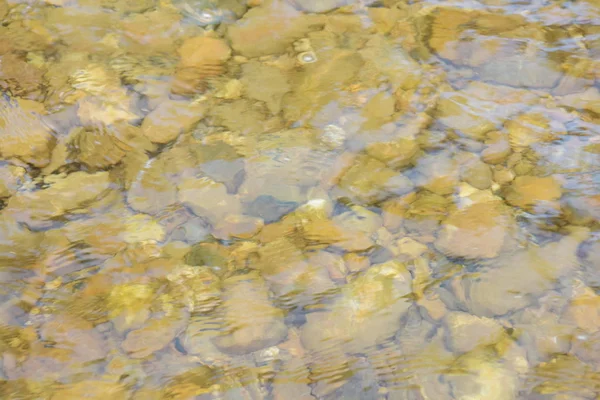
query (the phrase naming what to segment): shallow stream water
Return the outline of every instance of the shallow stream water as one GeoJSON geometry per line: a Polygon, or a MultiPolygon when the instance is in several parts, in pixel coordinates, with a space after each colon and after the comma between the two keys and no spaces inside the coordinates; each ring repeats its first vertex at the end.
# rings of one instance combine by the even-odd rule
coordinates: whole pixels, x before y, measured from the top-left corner
{"type": "Polygon", "coordinates": [[[573,400],[600,399],[600,5],[597,0],[442,0],[0,0],[0,399],[129,399],[134,400],[191,399],[573,400]]]}

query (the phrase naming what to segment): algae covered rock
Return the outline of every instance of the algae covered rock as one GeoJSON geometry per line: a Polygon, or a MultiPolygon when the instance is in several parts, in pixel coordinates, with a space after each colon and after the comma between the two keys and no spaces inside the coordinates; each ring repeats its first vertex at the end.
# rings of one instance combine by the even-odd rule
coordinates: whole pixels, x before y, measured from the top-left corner
{"type": "MultiPolygon", "coordinates": [[[[80,162],[92,169],[102,169],[110,167],[117,164],[125,157],[126,153],[132,150],[135,144],[140,144],[138,138],[141,134],[138,128],[128,124],[120,126],[87,128],[77,127],[70,132],[67,147],[71,160],[80,162]]],[[[140,147],[149,147],[142,144],[140,147]]]]}
{"type": "Polygon", "coordinates": [[[419,152],[420,148],[418,144],[415,140],[405,139],[400,139],[392,142],[378,142],[367,145],[366,150],[368,155],[385,163],[389,167],[394,169],[406,167],[412,163],[419,152]]]}

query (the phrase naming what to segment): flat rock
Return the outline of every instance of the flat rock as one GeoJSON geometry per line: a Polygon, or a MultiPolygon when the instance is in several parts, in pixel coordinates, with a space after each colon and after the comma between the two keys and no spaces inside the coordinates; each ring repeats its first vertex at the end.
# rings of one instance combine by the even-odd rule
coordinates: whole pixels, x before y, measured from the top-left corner
{"type": "Polygon", "coordinates": [[[177,202],[177,192],[176,185],[165,172],[165,161],[159,158],[149,161],[138,173],[127,193],[127,202],[135,210],[151,214],[158,214],[160,211],[177,202]]]}
{"type": "Polygon", "coordinates": [[[228,60],[231,56],[231,49],[225,41],[218,38],[200,36],[186,39],[178,50],[180,57],[181,65],[185,67],[194,67],[203,66],[207,64],[221,64],[228,60]]]}

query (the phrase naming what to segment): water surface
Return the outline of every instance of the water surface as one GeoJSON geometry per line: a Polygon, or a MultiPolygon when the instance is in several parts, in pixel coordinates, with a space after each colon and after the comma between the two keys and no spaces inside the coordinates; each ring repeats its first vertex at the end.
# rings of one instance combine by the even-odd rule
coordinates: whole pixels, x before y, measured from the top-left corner
{"type": "Polygon", "coordinates": [[[0,0],[0,398],[5,399],[245,399],[532,400],[597,399],[600,391],[600,4],[596,1],[197,0],[0,0]]]}

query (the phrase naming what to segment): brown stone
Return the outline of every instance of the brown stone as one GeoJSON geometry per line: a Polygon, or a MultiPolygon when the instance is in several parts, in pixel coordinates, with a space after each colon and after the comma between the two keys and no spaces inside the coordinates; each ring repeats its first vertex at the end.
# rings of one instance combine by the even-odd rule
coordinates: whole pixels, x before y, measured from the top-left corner
{"type": "Polygon", "coordinates": [[[507,202],[515,206],[527,209],[530,209],[543,203],[552,202],[559,199],[562,195],[561,185],[554,177],[518,176],[513,182],[506,192],[505,197],[507,202]]]}

